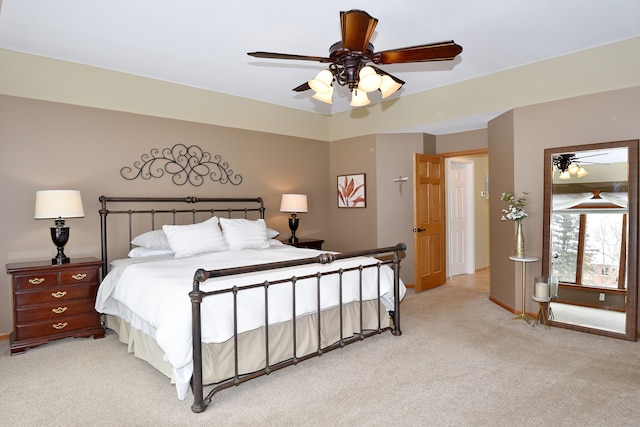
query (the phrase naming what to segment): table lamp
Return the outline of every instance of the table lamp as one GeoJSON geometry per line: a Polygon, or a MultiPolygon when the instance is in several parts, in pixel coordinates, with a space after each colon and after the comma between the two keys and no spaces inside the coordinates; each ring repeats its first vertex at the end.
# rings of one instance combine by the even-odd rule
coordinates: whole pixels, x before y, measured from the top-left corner
{"type": "Polygon", "coordinates": [[[42,190],[36,192],[35,213],[35,219],[55,219],[55,227],[51,227],[51,238],[58,251],[56,257],[52,259],[52,264],[62,264],[69,263],[70,259],[64,253],[64,248],[69,238],[69,227],[65,227],[65,218],[71,218],[84,217],[84,212],[80,192],[75,190],[42,190]]]}
{"type": "Polygon", "coordinates": [[[291,231],[291,235],[288,240],[288,242],[293,243],[299,242],[295,234],[295,233],[299,225],[299,219],[296,214],[303,212],[308,212],[307,205],[307,196],[300,194],[283,194],[282,197],[280,211],[283,212],[290,212],[291,214],[289,221],[289,227],[291,231]]]}

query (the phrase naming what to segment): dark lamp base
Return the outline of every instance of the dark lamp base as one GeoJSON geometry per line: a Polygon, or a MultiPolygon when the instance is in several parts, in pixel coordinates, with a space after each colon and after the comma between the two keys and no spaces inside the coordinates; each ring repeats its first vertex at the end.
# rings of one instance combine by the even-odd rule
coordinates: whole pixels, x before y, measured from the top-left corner
{"type": "Polygon", "coordinates": [[[289,226],[291,233],[291,235],[288,240],[289,243],[294,243],[298,242],[298,239],[295,234],[297,229],[298,229],[299,223],[299,218],[297,218],[296,214],[292,213],[291,217],[289,219],[289,226]]]}
{"type": "Polygon", "coordinates": [[[70,258],[65,256],[66,257],[61,258],[55,257],[57,258],[52,258],[52,265],[60,265],[68,263],[70,263],[70,258]]]}
{"type": "Polygon", "coordinates": [[[69,238],[69,227],[64,227],[64,220],[60,220],[60,221],[56,221],[57,226],[51,228],[51,237],[53,242],[57,248],[57,254],[55,258],[52,258],[52,265],[58,265],[65,264],[70,262],[70,258],[64,254],[64,248],[69,238]],[[58,223],[61,221],[62,224],[58,223]]]}

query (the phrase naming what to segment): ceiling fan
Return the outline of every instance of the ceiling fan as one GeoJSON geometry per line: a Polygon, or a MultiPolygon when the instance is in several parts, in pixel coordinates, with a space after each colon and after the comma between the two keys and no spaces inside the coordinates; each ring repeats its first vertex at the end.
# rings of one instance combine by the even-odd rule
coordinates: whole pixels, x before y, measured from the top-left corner
{"type": "Polygon", "coordinates": [[[579,156],[573,153],[566,153],[553,156],[552,160],[554,167],[560,172],[559,179],[570,179],[570,175],[577,175],[578,178],[585,176],[589,173],[581,164],[607,164],[607,163],[584,161],[584,158],[606,155],[608,153],[603,153],[579,156]]]}
{"type": "Polygon", "coordinates": [[[265,52],[249,52],[248,55],[259,58],[315,61],[328,64],[328,70],[321,71],[315,78],[296,87],[294,91],[301,92],[311,89],[316,92],[313,97],[327,103],[332,104],[333,86],[333,80],[340,85],[348,87],[352,94],[351,106],[366,105],[370,103],[366,93],[380,90],[384,99],[395,92],[406,83],[372,64],[381,65],[387,64],[452,60],[462,52],[462,47],[451,41],[427,44],[376,52],[370,40],[379,21],[362,10],[340,11],[342,40],[333,44],[329,49],[329,57],[323,57],[265,52]]]}

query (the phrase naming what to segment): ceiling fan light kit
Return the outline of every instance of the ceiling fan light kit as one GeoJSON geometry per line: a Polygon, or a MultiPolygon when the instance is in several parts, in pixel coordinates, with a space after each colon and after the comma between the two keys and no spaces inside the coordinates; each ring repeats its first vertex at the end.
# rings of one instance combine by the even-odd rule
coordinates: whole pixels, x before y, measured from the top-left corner
{"type": "Polygon", "coordinates": [[[334,88],[330,85],[327,92],[316,92],[312,97],[312,98],[319,100],[328,104],[332,104],[332,100],[334,88]]]}
{"type": "Polygon", "coordinates": [[[462,47],[451,41],[413,46],[374,53],[374,46],[369,42],[379,21],[360,9],[340,12],[342,40],[332,45],[329,50],[329,57],[308,56],[267,52],[248,52],[249,56],[272,59],[307,60],[330,64],[327,69],[323,70],[314,78],[293,89],[296,93],[312,89],[314,93],[313,98],[331,104],[333,91],[333,80],[339,85],[347,87],[352,93],[351,106],[362,106],[370,103],[367,93],[380,90],[383,100],[399,90],[405,82],[368,63],[379,65],[398,63],[423,62],[452,60],[462,52],[462,47]]]}
{"type": "Polygon", "coordinates": [[[364,66],[359,73],[359,78],[358,89],[365,92],[372,92],[379,89],[382,82],[382,76],[376,73],[372,67],[368,66],[364,66]]]}
{"type": "Polygon", "coordinates": [[[568,153],[570,154],[561,154],[553,157],[552,162],[553,160],[554,169],[560,172],[558,178],[562,180],[567,180],[571,179],[571,175],[577,175],[578,178],[582,178],[590,173],[582,166],[577,163],[577,159],[575,154],[568,153]]]}
{"type": "Polygon", "coordinates": [[[370,100],[367,95],[365,91],[356,89],[352,91],[352,98],[350,104],[350,105],[355,107],[360,106],[364,106],[370,104],[370,100]]]}
{"type": "Polygon", "coordinates": [[[403,84],[398,82],[388,75],[383,75],[381,83],[379,90],[381,91],[382,97],[384,99],[391,95],[401,88],[403,84]]]}
{"type": "Polygon", "coordinates": [[[309,87],[317,93],[325,94],[329,93],[332,88],[331,83],[333,79],[333,76],[329,70],[321,70],[316,76],[316,77],[308,81],[309,87]]]}

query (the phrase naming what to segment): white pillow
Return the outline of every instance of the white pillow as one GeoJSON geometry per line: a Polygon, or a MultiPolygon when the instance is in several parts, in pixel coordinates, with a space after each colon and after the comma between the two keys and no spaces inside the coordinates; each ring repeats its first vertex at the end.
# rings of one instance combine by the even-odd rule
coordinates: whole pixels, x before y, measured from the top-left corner
{"type": "Polygon", "coordinates": [[[264,249],[269,248],[269,244],[267,236],[267,230],[265,220],[259,219],[254,221],[245,219],[236,219],[220,218],[220,222],[225,240],[230,250],[253,249],[264,249]]]}
{"type": "Polygon", "coordinates": [[[151,249],[143,247],[136,247],[131,250],[127,255],[131,258],[144,257],[160,255],[164,255],[173,254],[172,249],[151,249]]]}
{"type": "Polygon", "coordinates": [[[164,225],[163,229],[166,235],[171,249],[175,254],[176,258],[184,257],[209,252],[213,252],[224,251],[228,249],[218,223],[218,217],[213,217],[201,223],[186,225],[164,225]]]}
{"type": "Polygon", "coordinates": [[[266,230],[268,239],[274,239],[280,234],[278,231],[268,228],[266,230]]]}
{"type": "Polygon", "coordinates": [[[164,230],[155,230],[146,232],[135,237],[131,242],[134,245],[150,249],[170,249],[169,243],[165,234],[164,230]]]}

